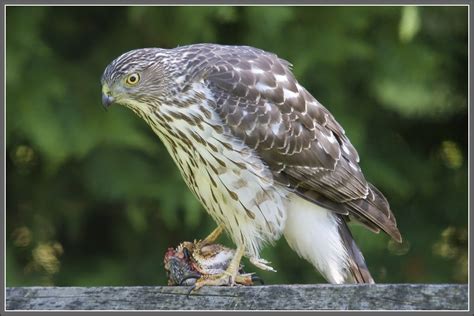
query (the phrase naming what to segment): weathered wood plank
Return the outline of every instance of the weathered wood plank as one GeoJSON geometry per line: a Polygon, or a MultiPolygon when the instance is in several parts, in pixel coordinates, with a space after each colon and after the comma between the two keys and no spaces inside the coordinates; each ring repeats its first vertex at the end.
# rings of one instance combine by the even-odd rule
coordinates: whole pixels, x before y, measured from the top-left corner
{"type": "Polygon", "coordinates": [[[198,292],[187,297],[188,287],[170,287],[166,286],[144,287],[27,287],[7,288],[6,306],[7,310],[166,310],[468,310],[468,287],[464,284],[455,285],[449,284],[387,284],[365,285],[339,285],[317,284],[315,285],[282,285],[239,287],[204,287],[198,292]]]}

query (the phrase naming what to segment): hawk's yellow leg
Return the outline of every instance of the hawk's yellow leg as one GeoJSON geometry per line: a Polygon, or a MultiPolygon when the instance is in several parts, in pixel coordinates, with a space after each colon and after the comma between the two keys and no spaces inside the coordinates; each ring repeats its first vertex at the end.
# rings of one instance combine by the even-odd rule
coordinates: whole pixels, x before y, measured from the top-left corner
{"type": "Polygon", "coordinates": [[[215,286],[228,285],[232,286],[236,284],[236,279],[239,277],[243,280],[251,276],[251,274],[245,275],[239,275],[240,262],[244,253],[244,249],[243,245],[239,245],[236,250],[236,252],[229,265],[224,273],[212,275],[206,275],[197,280],[193,289],[193,291],[197,290],[206,285],[215,286]]]}
{"type": "Polygon", "coordinates": [[[206,238],[202,240],[197,243],[200,247],[211,244],[221,235],[223,231],[223,227],[219,225],[219,226],[212,231],[206,238]]]}

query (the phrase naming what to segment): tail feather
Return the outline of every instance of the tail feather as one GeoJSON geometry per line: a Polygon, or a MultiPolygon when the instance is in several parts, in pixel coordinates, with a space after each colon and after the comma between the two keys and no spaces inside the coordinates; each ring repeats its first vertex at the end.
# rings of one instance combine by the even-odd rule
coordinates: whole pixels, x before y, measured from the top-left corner
{"type": "Polygon", "coordinates": [[[364,257],[355,243],[347,225],[342,215],[333,212],[298,196],[294,195],[290,200],[290,205],[288,209],[284,235],[290,247],[298,253],[298,255],[310,262],[322,275],[328,282],[337,284],[346,283],[375,283],[365,263],[364,257]]]}
{"type": "Polygon", "coordinates": [[[349,278],[345,281],[348,283],[365,283],[374,284],[375,282],[369,271],[362,253],[356,244],[346,222],[342,216],[339,216],[339,224],[338,228],[343,243],[347,251],[347,260],[351,278],[349,278]]]}
{"type": "Polygon", "coordinates": [[[395,218],[385,197],[374,186],[370,185],[369,197],[363,199],[353,200],[346,203],[345,207],[350,209],[350,215],[356,218],[356,219],[370,228],[372,226],[376,229],[380,228],[395,240],[400,243],[402,242],[402,237],[397,227],[395,218]]]}

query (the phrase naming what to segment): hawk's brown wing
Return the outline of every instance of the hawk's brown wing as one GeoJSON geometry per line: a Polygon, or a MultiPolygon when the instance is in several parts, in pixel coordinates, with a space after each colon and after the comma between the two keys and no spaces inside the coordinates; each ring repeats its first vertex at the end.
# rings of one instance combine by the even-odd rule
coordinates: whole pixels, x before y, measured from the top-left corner
{"type": "Polygon", "coordinates": [[[366,181],[358,164],[359,158],[356,151],[345,134],[343,129],[329,112],[311,94],[298,84],[289,68],[290,64],[273,54],[249,47],[234,47],[213,51],[212,64],[208,66],[204,79],[213,95],[216,110],[233,135],[250,147],[255,149],[272,170],[276,179],[298,194],[341,214],[353,216],[374,231],[384,230],[397,241],[402,241],[394,217],[385,198],[376,188],[366,181]]]}

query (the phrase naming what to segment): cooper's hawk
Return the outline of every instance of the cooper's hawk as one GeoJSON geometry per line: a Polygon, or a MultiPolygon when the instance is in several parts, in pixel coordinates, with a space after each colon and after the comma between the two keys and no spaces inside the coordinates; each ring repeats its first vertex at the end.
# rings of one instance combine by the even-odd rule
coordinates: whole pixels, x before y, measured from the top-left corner
{"type": "Polygon", "coordinates": [[[295,78],[290,69],[291,64],[271,53],[248,46],[224,46],[212,44],[196,44],[172,49],[150,48],[133,50],[120,56],[107,66],[102,77],[102,103],[107,107],[114,103],[125,105],[147,122],[163,142],[179,169],[186,183],[219,226],[202,244],[214,241],[223,228],[237,245],[236,254],[227,271],[211,282],[207,280],[198,283],[198,287],[207,284],[233,284],[243,254],[258,268],[273,269],[258,255],[263,245],[274,242],[284,235],[292,249],[313,264],[330,283],[374,283],[364,259],[353,239],[346,223],[351,218],[357,220],[374,232],[384,231],[400,243],[401,236],[387,201],[380,191],[367,182],[358,164],[360,158],[342,128],[326,108],[319,103],[295,78]]]}

